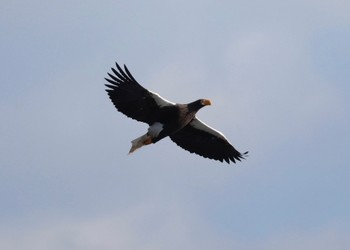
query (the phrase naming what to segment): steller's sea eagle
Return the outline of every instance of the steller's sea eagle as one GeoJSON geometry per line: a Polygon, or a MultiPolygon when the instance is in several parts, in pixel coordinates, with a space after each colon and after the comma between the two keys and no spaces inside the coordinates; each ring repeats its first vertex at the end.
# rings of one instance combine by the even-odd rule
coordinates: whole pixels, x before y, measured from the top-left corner
{"type": "Polygon", "coordinates": [[[204,106],[211,105],[211,101],[207,99],[202,99],[186,104],[180,104],[171,102],[163,98],[159,95],[142,87],[134,78],[125,65],[123,70],[116,62],[116,69],[110,68],[114,74],[107,73],[110,78],[104,78],[111,84],[106,84],[108,95],[117,110],[129,117],[138,121],[147,123],[149,126],[147,133],[137,138],[131,142],[132,146],[129,152],[130,154],[142,146],[157,142],[167,136],[179,146],[188,151],[203,156],[203,157],[229,163],[238,160],[244,159],[248,152],[242,154],[234,148],[223,134],[207,125],[196,117],[196,113],[204,106]]]}

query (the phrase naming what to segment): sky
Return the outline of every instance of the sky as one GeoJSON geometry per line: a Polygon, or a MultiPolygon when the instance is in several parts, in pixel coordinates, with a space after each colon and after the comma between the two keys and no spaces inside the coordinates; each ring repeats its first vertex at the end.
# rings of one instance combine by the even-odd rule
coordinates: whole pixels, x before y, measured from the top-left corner
{"type": "Polygon", "coordinates": [[[255,250],[324,249],[344,250],[350,247],[349,163],[347,156],[350,145],[350,2],[342,0],[230,1],[155,1],[21,1],[13,0],[0,3],[1,58],[0,91],[0,248],[12,250],[29,249],[43,250],[118,249],[227,249],[255,250]],[[210,98],[213,105],[200,110],[197,117],[222,132],[239,151],[250,151],[246,160],[230,165],[200,157],[183,150],[167,139],[141,149],[128,156],[130,141],[145,133],[148,127],[126,117],[115,109],[105,93],[104,79],[116,61],[127,66],[139,83],[173,102],[186,103],[202,98],[210,98]]]}

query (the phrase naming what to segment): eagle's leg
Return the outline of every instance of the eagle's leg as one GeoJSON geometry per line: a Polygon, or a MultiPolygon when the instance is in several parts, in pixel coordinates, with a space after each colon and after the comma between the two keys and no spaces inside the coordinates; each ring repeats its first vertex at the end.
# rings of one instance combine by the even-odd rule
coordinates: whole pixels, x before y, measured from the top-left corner
{"type": "Polygon", "coordinates": [[[131,141],[132,145],[131,150],[130,148],[129,154],[132,153],[139,148],[145,145],[148,145],[152,143],[152,137],[147,133],[131,141]]]}

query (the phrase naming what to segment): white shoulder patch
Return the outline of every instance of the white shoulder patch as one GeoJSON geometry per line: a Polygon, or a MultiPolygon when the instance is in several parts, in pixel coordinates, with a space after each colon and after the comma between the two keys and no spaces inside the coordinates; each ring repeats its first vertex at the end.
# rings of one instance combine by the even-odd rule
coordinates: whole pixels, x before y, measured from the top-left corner
{"type": "Polygon", "coordinates": [[[151,125],[148,129],[148,134],[153,138],[157,137],[159,134],[163,129],[163,124],[159,122],[155,122],[155,123],[151,125]]]}
{"type": "Polygon", "coordinates": [[[151,91],[149,91],[151,94],[153,98],[157,104],[158,105],[161,107],[168,106],[172,106],[176,104],[165,99],[158,94],[151,91]]]}
{"type": "Polygon", "coordinates": [[[214,135],[220,138],[227,140],[227,138],[219,131],[211,127],[203,122],[197,118],[194,118],[190,123],[191,126],[199,130],[201,130],[214,135]]]}

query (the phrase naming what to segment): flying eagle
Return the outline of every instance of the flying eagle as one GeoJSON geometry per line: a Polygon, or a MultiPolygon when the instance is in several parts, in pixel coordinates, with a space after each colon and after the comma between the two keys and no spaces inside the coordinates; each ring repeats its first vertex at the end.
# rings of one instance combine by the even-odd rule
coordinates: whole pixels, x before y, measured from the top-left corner
{"type": "Polygon", "coordinates": [[[116,62],[116,69],[110,68],[114,74],[107,73],[110,78],[104,78],[111,84],[106,84],[108,95],[117,110],[129,117],[138,121],[147,123],[149,126],[147,133],[133,140],[129,154],[142,146],[157,142],[167,136],[180,147],[188,151],[210,159],[218,160],[222,162],[225,160],[227,163],[241,161],[248,152],[242,154],[234,148],[223,134],[207,125],[196,117],[196,113],[205,106],[211,105],[211,101],[207,99],[202,99],[186,104],[180,104],[171,102],[163,98],[159,95],[142,87],[135,79],[124,64],[124,71],[116,62]]]}

